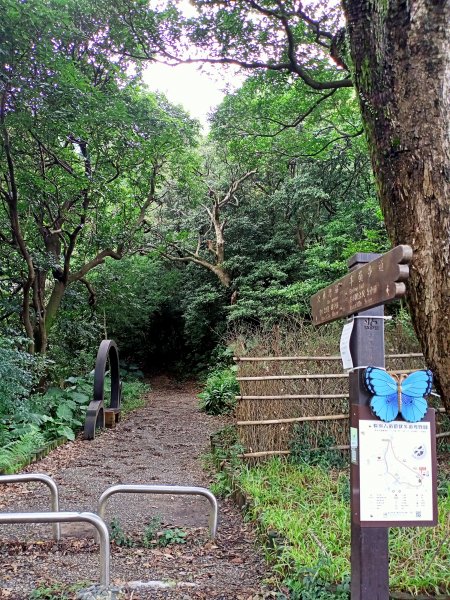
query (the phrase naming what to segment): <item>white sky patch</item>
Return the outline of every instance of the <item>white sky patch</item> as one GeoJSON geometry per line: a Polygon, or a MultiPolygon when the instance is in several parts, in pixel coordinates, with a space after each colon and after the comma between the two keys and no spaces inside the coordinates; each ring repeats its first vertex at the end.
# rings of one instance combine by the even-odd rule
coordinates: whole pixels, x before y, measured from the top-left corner
{"type": "Polygon", "coordinates": [[[203,70],[199,70],[198,65],[186,64],[171,66],[153,63],[145,69],[144,80],[151,90],[163,92],[173,104],[181,104],[190,115],[200,120],[203,126],[207,128],[207,114],[221,102],[225,95],[221,88],[225,87],[225,82],[220,83],[216,78],[209,75],[203,70]]]}

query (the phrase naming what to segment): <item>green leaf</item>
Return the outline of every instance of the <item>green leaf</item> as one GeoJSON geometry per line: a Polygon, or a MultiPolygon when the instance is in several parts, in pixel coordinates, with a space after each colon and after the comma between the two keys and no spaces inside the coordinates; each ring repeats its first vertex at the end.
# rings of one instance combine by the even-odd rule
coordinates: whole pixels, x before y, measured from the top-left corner
{"type": "Polygon", "coordinates": [[[76,403],[81,404],[85,404],[89,402],[91,397],[87,395],[79,392],[74,392],[70,394],[70,396],[76,403]]]}
{"type": "Polygon", "coordinates": [[[62,425],[57,428],[57,433],[61,436],[66,438],[71,441],[75,440],[75,434],[73,430],[69,427],[64,425],[62,425]]]}
{"type": "Polygon", "coordinates": [[[60,404],[57,408],[56,413],[58,417],[59,418],[66,421],[71,421],[73,418],[73,412],[69,406],[65,403],[64,404],[60,404]]]}

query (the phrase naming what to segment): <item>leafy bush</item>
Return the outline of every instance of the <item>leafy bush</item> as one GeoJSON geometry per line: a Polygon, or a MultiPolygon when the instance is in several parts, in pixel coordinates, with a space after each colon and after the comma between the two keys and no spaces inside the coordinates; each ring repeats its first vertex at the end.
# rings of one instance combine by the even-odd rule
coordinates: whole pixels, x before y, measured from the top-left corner
{"type": "Polygon", "coordinates": [[[113,542],[118,546],[129,547],[133,547],[135,544],[133,539],[125,534],[119,521],[116,517],[111,522],[111,530],[110,535],[112,543],[113,542]]]}
{"type": "Polygon", "coordinates": [[[158,515],[154,515],[147,524],[145,528],[144,533],[142,540],[142,545],[146,548],[150,548],[154,547],[157,543],[157,534],[160,529],[162,524],[161,519],[158,515]]]}
{"type": "Polygon", "coordinates": [[[146,548],[164,547],[176,544],[184,544],[186,541],[187,533],[183,530],[179,528],[168,528],[161,531],[161,520],[159,516],[154,516],[146,526],[143,535],[141,539],[137,539],[127,536],[117,518],[112,519],[111,524],[111,539],[117,546],[130,547],[142,546],[146,548]]]}
{"type": "Polygon", "coordinates": [[[76,432],[82,425],[85,411],[92,395],[92,378],[88,377],[70,377],[65,381],[66,388],[50,387],[45,394],[32,397],[25,406],[20,417],[16,414],[16,419],[32,419],[34,423],[40,426],[47,441],[63,437],[74,441],[76,432]]]}
{"type": "Polygon", "coordinates": [[[28,431],[15,440],[8,443],[4,444],[0,451],[0,473],[7,474],[14,473],[28,463],[30,457],[44,446],[45,442],[45,438],[36,425],[30,425],[28,431]]]}
{"type": "Polygon", "coordinates": [[[121,409],[123,415],[127,414],[133,410],[145,406],[145,395],[150,389],[149,385],[141,381],[136,380],[122,381],[122,393],[123,393],[121,409]]]}
{"type": "Polygon", "coordinates": [[[33,375],[32,371],[33,357],[25,352],[17,349],[13,341],[0,337],[0,416],[10,410],[14,403],[28,396],[33,382],[33,375]]]}
{"type": "Polygon", "coordinates": [[[348,457],[339,449],[335,448],[336,442],[332,436],[326,435],[321,435],[317,440],[317,448],[311,448],[308,441],[310,436],[308,435],[310,427],[307,423],[294,425],[292,440],[290,444],[290,451],[289,460],[294,464],[300,464],[316,465],[325,468],[345,468],[348,463],[348,457]]]}
{"type": "Polygon", "coordinates": [[[239,386],[236,377],[236,367],[233,367],[211,372],[207,379],[205,389],[198,396],[200,400],[199,405],[200,409],[208,414],[212,415],[229,414],[234,410],[236,403],[235,397],[239,392],[239,386]]]}
{"type": "Polygon", "coordinates": [[[317,576],[319,567],[315,570],[313,569],[301,578],[287,578],[285,581],[290,593],[289,598],[292,600],[350,600],[350,588],[349,577],[346,577],[343,583],[336,585],[331,584],[317,576]]]}
{"type": "Polygon", "coordinates": [[[165,547],[170,545],[179,544],[184,544],[186,541],[187,533],[178,527],[173,529],[168,529],[162,532],[158,537],[158,546],[165,547]]]}
{"type": "Polygon", "coordinates": [[[240,444],[235,426],[228,425],[211,436],[211,451],[203,456],[204,467],[211,472],[213,479],[210,488],[214,495],[225,498],[231,495],[234,490],[234,480],[238,479],[239,473],[243,465],[241,456],[244,451],[244,447],[240,444]],[[223,468],[226,463],[226,469],[223,468]]]}
{"type": "MultiPolygon", "coordinates": [[[[85,411],[92,397],[93,387],[92,374],[82,377],[69,377],[64,383],[64,387],[51,387],[43,394],[35,394],[28,397],[18,398],[15,403],[8,402],[8,411],[4,404],[0,404],[0,472],[11,473],[15,472],[24,466],[36,452],[50,442],[63,438],[74,440],[77,432],[83,426],[85,411]]],[[[123,392],[122,413],[125,414],[145,404],[144,394],[150,387],[144,383],[135,379],[123,382],[123,392]]],[[[105,398],[106,404],[109,392],[109,379],[105,378],[105,398]]]]}

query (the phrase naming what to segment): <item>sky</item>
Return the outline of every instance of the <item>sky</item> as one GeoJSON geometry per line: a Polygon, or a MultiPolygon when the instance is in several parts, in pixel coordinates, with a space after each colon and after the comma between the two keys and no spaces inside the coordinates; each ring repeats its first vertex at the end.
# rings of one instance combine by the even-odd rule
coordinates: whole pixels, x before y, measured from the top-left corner
{"type": "Polygon", "coordinates": [[[178,65],[173,67],[161,64],[150,64],[145,71],[144,80],[152,91],[162,91],[172,103],[181,105],[194,117],[200,120],[205,128],[207,124],[207,113],[222,101],[224,94],[221,90],[221,84],[216,77],[208,76],[205,71],[200,71],[196,65],[178,65]]]}
{"type": "Polygon", "coordinates": [[[153,63],[145,69],[144,79],[151,90],[163,92],[172,103],[182,105],[190,115],[200,120],[206,132],[208,128],[207,121],[208,112],[220,104],[225,95],[224,89],[234,89],[242,83],[243,77],[236,72],[218,68],[202,68],[197,65],[189,64],[183,64],[175,66],[153,63]]]}
{"type": "MultiPolygon", "coordinates": [[[[172,103],[182,105],[192,117],[196,118],[202,123],[204,130],[208,130],[207,119],[208,113],[222,101],[224,94],[222,90],[225,84],[219,82],[220,71],[208,75],[205,70],[197,65],[189,64],[183,64],[172,67],[164,64],[153,63],[148,65],[144,74],[144,79],[151,90],[163,92],[172,103]]],[[[186,17],[195,16],[197,11],[188,0],[179,0],[178,5],[186,17]]]]}

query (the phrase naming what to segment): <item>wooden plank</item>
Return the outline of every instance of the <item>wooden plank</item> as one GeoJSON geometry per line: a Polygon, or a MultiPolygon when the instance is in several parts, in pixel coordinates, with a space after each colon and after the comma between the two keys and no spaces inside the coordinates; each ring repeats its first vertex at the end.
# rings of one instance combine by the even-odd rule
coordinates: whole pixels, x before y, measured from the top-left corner
{"type": "MultiPolygon", "coordinates": [[[[328,356],[281,356],[259,357],[233,357],[234,362],[262,362],[285,361],[341,361],[342,359],[340,355],[332,355],[328,356]]],[[[423,358],[423,353],[402,353],[396,354],[386,355],[386,360],[402,358],[423,358]]]]}
{"type": "Polygon", "coordinates": [[[267,420],[261,421],[237,421],[236,424],[238,426],[263,425],[280,424],[300,422],[316,421],[337,420],[348,419],[349,415],[347,414],[337,414],[333,415],[312,416],[292,418],[280,419],[267,420]]]}
{"type": "Polygon", "coordinates": [[[288,450],[282,450],[280,451],[265,451],[248,453],[244,453],[240,455],[241,457],[246,458],[261,457],[265,456],[282,455],[289,455],[291,452],[288,450]]]}
{"type": "MultiPolygon", "coordinates": [[[[281,450],[277,451],[264,451],[245,453],[239,455],[244,458],[253,458],[266,456],[277,455],[287,455],[291,454],[291,450],[281,450]]],[[[348,445],[337,445],[335,446],[312,448],[308,449],[308,451],[315,451],[338,450],[349,450],[350,446],[348,445]]]]}
{"type": "Polygon", "coordinates": [[[408,264],[412,258],[412,250],[410,246],[401,245],[371,261],[364,264],[327,287],[321,290],[311,297],[311,302],[313,321],[315,325],[321,324],[333,321],[391,301],[404,295],[406,291],[405,281],[409,275],[409,268],[408,264]]]}
{"type": "Polygon", "coordinates": [[[249,376],[237,377],[237,381],[255,381],[278,380],[303,380],[322,379],[327,378],[331,379],[338,378],[348,378],[348,373],[341,373],[339,374],[329,374],[295,375],[279,375],[257,376],[249,376]]]}
{"type": "MultiPolygon", "coordinates": [[[[301,380],[324,379],[348,378],[349,374],[347,373],[341,373],[339,374],[321,374],[299,375],[281,375],[259,376],[253,376],[237,377],[237,381],[255,381],[278,380],[301,380]]],[[[393,374],[407,374],[413,372],[410,370],[394,370],[389,372],[393,374]]]]}
{"type": "Polygon", "coordinates": [[[298,395],[269,395],[265,396],[251,395],[238,395],[234,398],[239,401],[244,400],[280,400],[303,399],[335,399],[348,398],[350,394],[346,393],[341,394],[320,394],[298,395]]]}

